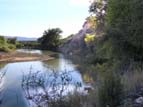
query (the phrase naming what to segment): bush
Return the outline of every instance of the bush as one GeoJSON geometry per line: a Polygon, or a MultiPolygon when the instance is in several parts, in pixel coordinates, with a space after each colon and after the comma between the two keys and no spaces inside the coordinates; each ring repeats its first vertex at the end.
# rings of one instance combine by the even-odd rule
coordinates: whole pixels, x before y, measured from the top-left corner
{"type": "Polygon", "coordinates": [[[5,45],[1,45],[0,47],[0,51],[9,52],[11,50],[5,45]]]}
{"type": "Polygon", "coordinates": [[[123,92],[123,87],[121,83],[120,77],[117,75],[114,74],[116,73],[107,72],[104,77],[104,79],[102,83],[101,84],[101,85],[98,90],[98,107],[118,107],[122,105],[124,99],[123,92]]]}
{"type": "Polygon", "coordinates": [[[5,44],[6,43],[6,39],[2,36],[0,36],[0,44],[5,44]]]}
{"type": "Polygon", "coordinates": [[[141,14],[141,13],[143,9],[143,4],[142,0],[109,0],[108,4],[107,19],[107,31],[106,33],[111,41],[112,45],[112,54],[118,58],[118,59],[122,58],[127,57],[134,60],[143,60],[143,36],[142,38],[143,32],[143,26],[142,28],[143,22],[143,14],[141,14]]]}
{"type": "Polygon", "coordinates": [[[0,51],[9,52],[16,49],[16,46],[13,44],[9,44],[7,40],[8,39],[6,39],[2,36],[0,36],[0,51]]]}
{"type": "Polygon", "coordinates": [[[12,44],[8,44],[8,48],[11,50],[15,50],[16,48],[16,46],[12,44]]]}

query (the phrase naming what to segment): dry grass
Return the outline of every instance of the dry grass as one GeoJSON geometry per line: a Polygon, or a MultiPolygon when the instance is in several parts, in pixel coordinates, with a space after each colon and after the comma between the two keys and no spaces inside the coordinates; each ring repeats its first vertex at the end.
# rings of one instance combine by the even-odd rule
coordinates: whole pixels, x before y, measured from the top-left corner
{"type": "Polygon", "coordinates": [[[135,90],[143,86],[143,72],[135,71],[133,72],[129,72],[125,74],[124,73],[123,79],[124,80],[122,80],[125,87],[125,91],[137,91],[135,90]]]}

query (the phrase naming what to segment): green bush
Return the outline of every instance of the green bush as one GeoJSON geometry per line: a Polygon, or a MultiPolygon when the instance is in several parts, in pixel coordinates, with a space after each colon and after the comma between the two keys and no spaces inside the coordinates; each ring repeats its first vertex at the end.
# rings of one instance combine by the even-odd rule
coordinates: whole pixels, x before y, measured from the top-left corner
{"type": "Polygon", "coordinates": [[[12,44],[8,44],[8,48],[11,50],[15,50],[16,48],[16,46],[12,44]]]}
{"type": "Polygon", "coordinates": [[[7,47],[5,46],[1,46],[3,47],[0,47],[0,51],[9,52],[11,50],[7,47]]]}
{"type": "Polygon", "coordinates": [[[8,52],[12,51],[16,49],[16,46],[13,44],[8,43],[8,40],[2,36],[0,36],[0,51],[8,52]]]}
{"type": "Polygon", "coordinates": [[[3,36],[0,36],[0,46],[2,44],[6,44],[6,40],[7,41],[3,36]]]}
{"type": "Polygon", "coordinates": [[[121,83],[120,77],[117,75],[115,75],[115,73],[108,72],[104,75],[104,79],[102,83],[101,84],[101,85],[98,90],[98,107],[120,107],[123,103],[124,98],[123,91],[123,87],[121,83]]]}
{"type": "Polygon", "coordinates": [[[143,59],[143,20],[143,14],[141,14],[143,9],[143,5],[142,0],[109,0],[108,4],[107,19],[107,31],[106,33],[108,37],[111,41],[112,47],[112,54],[120,59],[124,57],[127,57],[136,61],[141,60],[143,59]]]}

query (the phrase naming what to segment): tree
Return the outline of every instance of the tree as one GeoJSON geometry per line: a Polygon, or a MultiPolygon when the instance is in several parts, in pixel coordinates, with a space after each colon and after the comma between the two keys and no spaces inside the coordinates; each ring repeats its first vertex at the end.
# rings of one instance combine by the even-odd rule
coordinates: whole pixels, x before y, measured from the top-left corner
{"type": "Polygon", "coordinates": [[[58,28],[52,28],[54,29],[49,29],[46,31],[44,31],[43,36],[37,40],[40,42],[42,50],[43,49],[56,50],[57,48],[60,44],[60,39],[61,35],[60,35],[62,32],[62,30],[58,28]]]}
{"type": "Polygon", "coordinates": [[[8,42],[7,44],[7,39],[2,36],[0,36],[0,51],[3,51],[8,52],[9,51],[8,42]]]}
{"type": "Polygon", "coordinates": [[[107,5],[108,0],[94,0],[91,4],[89,8],[89,12],[95,15],[97,21],[99,25],[100,26],[104,26],[106,13],[107,5]]]}
{"type": "Polygon", "coordinates": [[[112,48],[115,53],[114,55],[121,58],[122,56],[131,58],[129,59],[138,60],[143,60],[143,22],[143,13],[142,15],[143,7],[143,1],[141,0],[109,0],[108,4],[107,17],[107,31],[106,33],[112,44],[112,48]]]}
{"type": "Polygon", "coordinates": [[[13,38],[8,38],[7,41],[9,44],[13,44],[16,45],[17,41],[16,42],[17,38],[15,37],[13,38]]]}
{"type": "Polygon", "coordinates": [[[2,36],[0,36],[0,44],[2,45],[6,44],[6,39],[2,36]]]}

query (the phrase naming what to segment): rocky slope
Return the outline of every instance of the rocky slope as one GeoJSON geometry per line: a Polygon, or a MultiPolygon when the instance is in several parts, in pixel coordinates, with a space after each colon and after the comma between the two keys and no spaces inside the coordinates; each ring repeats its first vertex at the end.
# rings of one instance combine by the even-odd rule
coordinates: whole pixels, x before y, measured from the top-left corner
{"type": "Polygon", "coordinates": [[[83,25],[81,30],[76,34],[66,40],[66,41],[60,49],[64,54],[70,55],[78,53],[79,51],[86,48],[86,45],[84,39],[87,33],[88,34],[94,34],[95,32],[93,28],[91,26],[93,25],[87,20],[86,20],[83,25]]]}

